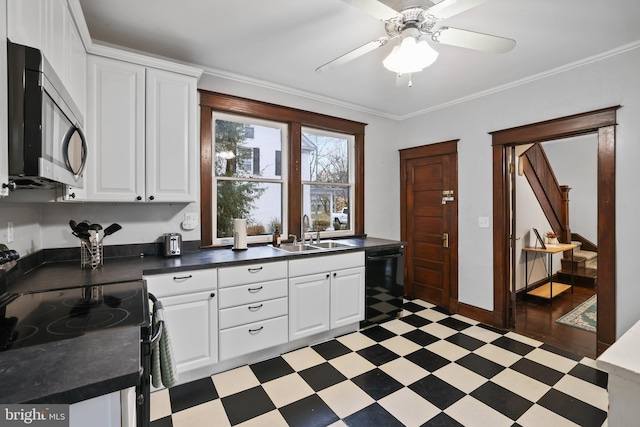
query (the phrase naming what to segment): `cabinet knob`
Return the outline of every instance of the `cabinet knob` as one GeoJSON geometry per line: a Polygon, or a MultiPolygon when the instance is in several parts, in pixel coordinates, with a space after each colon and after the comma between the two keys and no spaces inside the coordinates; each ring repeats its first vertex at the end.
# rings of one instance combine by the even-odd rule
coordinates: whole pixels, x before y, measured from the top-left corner
{"type": "Polygon", "coordinates": [[[76,195],[75,193],[70,193],[69,196],[70,198],[75,199],[76,195]]]}
{"type": "Polygon", "coordinates": [[[149,199],[150,200],[152,201],[156,198],[154,196],[150,196],[149,199]]]}
{"type": "Polygon", "coordinates": [[[333,277],[337,277],[337,273],[335,271],[333,274],[333,277]]]}
{"type": "Polygon", "coordinates": [[[330,278],[330,274],[327,274],[326,277],[328,280],[330,278]]]}
{"type": "Polygon", "coordinates": [[[215,296],[215,293],[211,293],[210,296],[212,298],[216,297],[215,296]]]}
{"type": "Polygon", "coordinates": [[[142,198],[141,196],[137,196],[136,199],[137,200],[139,201],[143,199],[142,198]]]}

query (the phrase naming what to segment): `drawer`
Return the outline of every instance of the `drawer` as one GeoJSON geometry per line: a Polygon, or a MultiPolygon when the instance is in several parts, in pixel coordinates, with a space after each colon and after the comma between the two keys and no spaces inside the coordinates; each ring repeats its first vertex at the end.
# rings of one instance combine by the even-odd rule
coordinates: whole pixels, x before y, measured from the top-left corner
{"type": "Polygon", "coordinates": [[[288,287],[286,279],[283,279],[264,283],[251,284],[219,289],[219,308],[227,308],[242,305],[250,304],[267,300],[285,297],[288,295],[288,287]]]}
{"type": "Polygon", "coordinates": [[[261,321],[272,318],[287,315],[288,307],[288,299],[286,297],[273,300],[264,301],[246,305],[223,309],[219,310],[219,325],[220,329],[224,329],[250,323],[261,321]]]}
{"type": "Polygon", "coordinates": [[[364,252],[360,251],[355,252],[351,251],[347,253],[336,255],[330,255],[315,257],[306,257],[302,259],[292,260],[289,261],[289,277],[301,276],[327,272],[350,268],[360,267],[364,267],[365,263],[364,252]]]}
{"type": "Polygon", "coordinates": [[[218,277],[219,287],[225,287],[246,284],[257,283],[287,278],[287,261],[278,261],[280,262],[258,263],[233,267],[227,267],[218,269],[218,277]]]}
{"type": "Polygon", "coordinates": [[[224,360],[247,354],[270,347],[288,342],[288,319],[287,315],[262,321],[219,331],[219,338],[220,360],[224,360]]]}
{"type": "Polygon", "coordinates": [[[170,273],[144,276],[149,291],[159,298],[166,296],[183,294],[201,291],[213,290],[217,288],[217,278],[216,269],[204,269],[202,270],[185,271],[170,273]]]}

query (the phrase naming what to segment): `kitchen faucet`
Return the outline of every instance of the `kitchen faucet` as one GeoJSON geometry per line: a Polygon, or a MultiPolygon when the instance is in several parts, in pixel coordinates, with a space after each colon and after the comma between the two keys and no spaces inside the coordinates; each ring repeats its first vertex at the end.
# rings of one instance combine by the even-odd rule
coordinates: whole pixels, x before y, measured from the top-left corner
{"type": "Polygon", "coordinates": [[[292,240],[292,244],[294,244],[294,246],[297,242],[297,236],[292,234],[289,234],[288,236],[289,238],[293,238],[292,240]]]}

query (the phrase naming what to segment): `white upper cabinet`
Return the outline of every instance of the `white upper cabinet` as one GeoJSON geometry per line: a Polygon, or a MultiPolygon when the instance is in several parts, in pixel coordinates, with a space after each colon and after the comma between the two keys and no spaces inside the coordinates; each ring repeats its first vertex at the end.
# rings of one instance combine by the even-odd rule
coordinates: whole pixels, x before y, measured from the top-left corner
{"type": "Polygon", "coordinates": [[[146,196],[148,200],[176,202],[192,202],[196,200],[196,119],[196,78],[161,70],[149,68],[146,73],[146,196]]]}
{"type": "MultiPolygon", "coordinates": [[[[195,202],[197,197],[196,179],[197,175],[197,114],[197,77],[172,71],[163,70],[138,63],[108,56],[119,56],[120,52],[109,48],[100,47],[100,55],[90,55],[88,63],[88,141],[90,145],[86,184],[88,201],[149,202],[195,202]]],[[[139,60],[139,54],[132,58],[139,60]]]]}
{"type": "Polygon", "coordinates": [[[53,68],[72,98],[84,118],[86,110],[86,52],[77,23],[79,19],[84,31],[86,25],[82,19],[78,17],[74,18],[69,6],[68,0],[7,0],[7,36],[12,42],[40,49],[43,54],[53,68]]]}
{"type": "Polygon", "coordinates": [[[12,42],[41,49],[42,33],[44,25],[46,1],[41,0],[7,0],[7,25],[8,37],[12,42]]]}
{"type": "Polygon", "coordinates": [[[145,108],[145,67],[112,59],[90,55],[88,59],[88,106],[87,137],[89,145],[85,184],[87,199],[105,201],[135,201],[139,196],[141,201],[144,196],[145,130],[144,124],[145,108]]]}
{"type": "MultiPolygon", "coordinates": [[[[7,33],[6,4],[6,0],[0,0],[0,99],[6,100],[8,95],[7,90],[7,52],[6,37],[7,33]]],[[[0,132],[0,197],[9,195],[9,189],[4,186],[8,184],[8,132],[0,132]]],[[[7,120],[8,108],[7,101],[0,103],[0,129],[8,129],[8,124],[7,120]]]]}

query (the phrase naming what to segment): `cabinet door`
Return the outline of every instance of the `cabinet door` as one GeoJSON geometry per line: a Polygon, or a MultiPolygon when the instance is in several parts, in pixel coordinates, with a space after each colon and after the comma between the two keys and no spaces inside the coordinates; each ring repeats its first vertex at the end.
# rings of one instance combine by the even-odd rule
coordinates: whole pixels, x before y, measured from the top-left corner
{"type": "Polygon", "coordinates": [[[315,334],[329,329],[330,321],[329,313],[330,311],[329,303],[330,299],[330,273],[322,273],[306,276],[295,277],[289,279],[289,339],[291,340],[315,334]]]}
{"type": "MultiPolygon", "coordinates": [[[[7,32],[7,5],[6,0],[0,0],[0,98],[6,102],[0,102],[0,129],[8,129],[8,121],[7,117],[8,111],[7,95],[7,46],[6,42],[7,32]]],[[[0,132],[0,196],[8,196],[9,192],[8,188],[2,186],[8,183],[8,131],[0,132]]]]}
{"type": "Polygon", "coordinates": [[[352,324],[364,319],[365,296],[364,267],[360,267],[346,270],[341,270],[331,273],[331,317],[330,326],[332,329],[342,326],[352,324]]]}
{"type": "Polygon", "coordinates": [[[195,165],[196,155],[196,78],[180,74],[149,68],[146,73],[146,200],[158,202],[196,202],[196,169],[195,165]]]}
{"type": "Polygon", "coordinates": [[[88,59],[88,117],[87,122],[89,147],[88,151],[89,161],[86,174],[87,178],[86,188],[89,200],[104,201],[143,201],[145,197],[144,188],[144,145],[145,137],[144,114],[145,70],[142,66],[90,55],[88,59]]]}
{"type": "Polygon", "coordinates": [[[165,316],[178,373],[214,364],[218,362],[218,327],[216,294],[212,292],[202,292],[190,294],[160,298],[163,304],[165,316]]]}
{"type": "Polygon", "coordinates": [[[40,0],[7,0],[7,15],[8,37],[12,42],[41,49],[41,34],[43,26],[45,13],[45,2],[40,0]]]}

